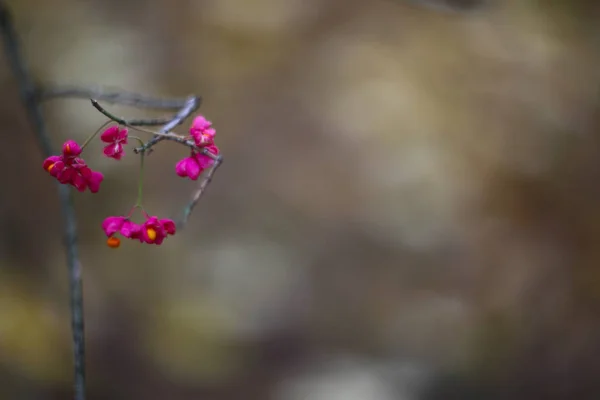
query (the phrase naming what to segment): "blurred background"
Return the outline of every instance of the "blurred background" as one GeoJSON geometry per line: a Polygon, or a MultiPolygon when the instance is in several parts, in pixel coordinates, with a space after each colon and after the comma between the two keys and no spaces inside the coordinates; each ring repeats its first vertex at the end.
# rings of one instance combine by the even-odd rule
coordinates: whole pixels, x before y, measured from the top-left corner
{"type": "MultiPolygon", "coordinates": [[[[159,247],[124,241],[118,251],[107,248],[100,225],[105,216],[126,214],[136,200],[138,161],[130,149],[120,163],[102,156],[99,140],[86,149],[85,160],[106,175],[100,193],[76,195],[84,284],[89,399],[333,400],[600,399],[600,56],[600,8],[596,2],[515,0],[462,1],[340,0],[53,0],[12,0],[11,5],[27,61],[40,82],[103,85],[164,97],[203,95],[202,113],[213,121],[225,162],[185,229],[159,247]]],[[[42,158],[18,97],[18,89],[2,54],[0,99],[2,191],[0,198],[0,399],[66,399],[71,397],[72,357],[66,269],[56,185],[41,168],[42,158]]],[[[177,218],[197,184],[177,177],[173,165],[188,152],[174,143],[162,143],[147,161],[145,207],[154,216],[177,218]]],[[[43,106],[57,148],[67,137],[82,142],[105,120],[84,100],[56,100],[43,106]]],[[[131,118],[163,114],[123,107],[108,108],[131,118]]]]}

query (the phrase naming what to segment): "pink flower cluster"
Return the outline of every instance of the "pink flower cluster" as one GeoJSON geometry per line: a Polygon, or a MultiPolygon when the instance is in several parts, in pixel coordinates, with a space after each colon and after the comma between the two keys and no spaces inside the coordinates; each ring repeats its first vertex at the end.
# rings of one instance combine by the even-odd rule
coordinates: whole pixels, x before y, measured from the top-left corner
{"type": "Polygon", "coordinates": [[[168,235],[174,235],[176,232],[175,222],[170,219],[159,219],[154,216],[150,216],[146,215],[146,221],[142,224],[137,224],[133,222],[127,216],[111,216],[106,218],[102,224],[102,228],[108,238],[107,243],[110,247],[118,247],[121,241],[114,236],[118,231],[124,238],[136,239],[143,243],[160,245],[168,235]]]}
{"type": "MultiPolygon", "coordinates": [[[[88,189],[93,193],[97,193],[104,178],[102,173],[91,170],[86,163],[80,156],[87,143],[81,146],[73,140],[69,140],[64,143],[61,154],[48,157],[43,163],[43,168],[60,183],[71,185],[81,192],[88,189]]],[[[138,240],[143,243],[160,245],[168,235],[174,235],[176,231],[175,223],[169,219],[159,219],[144,212],[146,220],[143,224],[137,224],[131,221],[129,216],[110,216],[103,221],[102,228],[108,238],[107,243],[109,247],[119,247],[121,240],[114,235],[117,233],[126,238],[138,240]]],[[[194,119],[189,131],[190,135],[186,139],[193,139],[194,143],[201,151],[193,149],[190,156],[179,161],[176,165],[176,175],[183,177],[188,177],[193,180],[197,180],[201,173],[215,163],[213,157],[204,153],[209,153],[216,157],[219,153],[219,148],[213,143],[216,132],[210,121],[200,115],[194,119]]],[[[125,155],[124,145],[128,144],[128,130],[119,126],[111,126],[101,134],[100,139],[105,145],[102,153],[107,157],[119,160],[125,155]]]]}
{"type": "Polygon", "coordinates": [[[62,184],[69,184],[76,188],[78,191],[83,192],[88,188],[93,193],[98,192],[100,185],[104,178],[102,173],[91,170],[83,159],[79,157],[82,151],[81,147],[74,140],[69,140],[63,144],[62,155],[49,157],[43,162],[43,167],[49,174],[55,178],[62,184]]]}
{"type": "MultiPolygon", "coordinates": [[[[202,116],[198,116],[193,121],[190,131],[190,135],[196,145],[197,146],[206,150],[215,156],[219,154],[219,149],[214,143],[214,138],[216,131],[212,127],[212,123],[202,116]]],[[[197,180],[201,173],[206,169],[213,165],[214,160],[208,155],[192,150],[190,156],[179,161],[176,165],[176,172],[179,177],[188,177],[192,180],[197,180]]]]}

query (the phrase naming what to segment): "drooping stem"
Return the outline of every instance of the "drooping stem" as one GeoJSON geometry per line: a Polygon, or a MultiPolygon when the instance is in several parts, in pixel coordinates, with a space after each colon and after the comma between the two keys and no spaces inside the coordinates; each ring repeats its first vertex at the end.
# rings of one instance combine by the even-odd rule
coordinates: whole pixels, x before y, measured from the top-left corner
{"type": "MultiPolygon", "coordinates": [[[[145,159],[145,153],[140,153],[140,170],[138,180],[138,191],[136,203],[133,208],[142,208],[143,190],[144,167],[145,159]]],[[[142,146],[144,142],[140,137],[132,135],[127,136],[131,139],[137,140],[142,146]]]]}
{"type": "Polygon", "coordinates": [[[108,125],[114,121],[110,120],[107,121],[89,137],[88,137],[82,145],[81,148],[82,150],[95,138],[98,133],[108,125]]]}
{"type": "Polygon", "coordinates": [[[138,194],[136,203],[135,207],[141,207],[142,205],[143,193],[143,188],[144,168],[145,152],[140,153],[140,170],[138,182],[138,194]]]}

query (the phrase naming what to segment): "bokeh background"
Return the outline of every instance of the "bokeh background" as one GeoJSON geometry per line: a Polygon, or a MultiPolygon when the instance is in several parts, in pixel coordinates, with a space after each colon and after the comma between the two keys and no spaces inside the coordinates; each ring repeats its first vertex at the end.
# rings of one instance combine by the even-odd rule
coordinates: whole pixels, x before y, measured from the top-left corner
{"type": "MultiPolygon", "coordinates": [[[[225,161],[186,229],[156,248],[125,241],[117,251],[107,248],[100,224],[105,216],[125,214],[135,201],[138,160],[131,151],[120,163],[103,157],[99,141],[91,145],[85,159],[106,176],[100,193],[76,195],[84,284],[89,399],[445,400],[450,399],[600,399],[600,28],[597,2],[513,0],[466,1],[334,0],[52,0],[12,0],[12,5],[25,56],[40,82],[102,85],[166,97],[202,94],[202,112],[214,122],[225,161]]],[[[2,55],[0,113],[2,128],[0,218],[0,399],[66,399],[71,397],[72,358],[66,270],[56,185],[41,168],[42,158],[18,98],[18,89],[2,55]]],[[[196,185],[174,174],[174,164],[188,152],[173,143],[162,143],[147,161],[145,207],[154,215],[178,217],[196,185]]],[[[85,100],[57,100],[43,106],[56,147],[69,137],[82,142],[105,121],[85,100]]],[[[148,111],[112,106],[114,112],[131,117],[151,115],[148,111]]]]}

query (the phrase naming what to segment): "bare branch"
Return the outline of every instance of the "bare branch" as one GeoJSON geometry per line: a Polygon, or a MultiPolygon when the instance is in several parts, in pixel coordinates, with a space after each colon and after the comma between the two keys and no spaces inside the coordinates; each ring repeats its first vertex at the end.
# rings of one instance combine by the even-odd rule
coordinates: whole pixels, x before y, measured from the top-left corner
{"type": "MultiPolygon", "coordinates": [[[[81,264],[78,258],[77,233],[76,218],[69,188],[64,185],[59,185],[59,194],[63,220],[64,238],[69,278],[70,302],[74,359],[74,400],[85,400],[85,348],[83,302],[81,270],[81,264]]],[[[14,28],[10,11],[4,2],[0,2],[0,30],[4,43],[6,57],[19,87],[22,101],[26,109],[29,120],[33,127],[38,143],[43,154],[47,157],[53,153],[50,139],[40,105],[35,95],[35,86],[31,75],[20,53],[18,37],[14,28]]]]}
{"type": "Polygon", "coordinates": [[[103,108],[95,99],[91,99],[92,105],[99,111],[110,119],[122,125],[133,127],[138,126],[151,126],[164,125],[169,122],[172,118],[154,119],[135,119],[127,120],[123,118],[115,116],[114,114],[110,113],[103,108]]]}
{"type": "Polygon", "coordinates": [[[165,139],[170,136],[169,133],[177,126],[181,124],[193,113],[198,110],[200,103],[200,98],[195,96],[190,96],[187,100],[185,104],[169,123],[165,124],[158,132],[165,135],[156,135],[148,142],[140,148],[135,149],[136,152],[146,151],[150,149],[157,143],[165,139]]]}
{"type": "MultiPolygon", "coordinates": [[[[36,96],[39,101],[45,101],[60,98],[76,98],[85,99],[94,98],[108,103],[132,106],[138,108],[162,109],[167,110],[179,110],[186,106],[190,98],[174,99],[164,99],[152,97],[136,93],[129,92],[97,86],[91,86],[87,87],[81,86],[55,86],[51,87],[38,88],[36,92],[36,96]]],[[[201,98],[194,96],[198,108],[201,103],[201,98]]]]}

